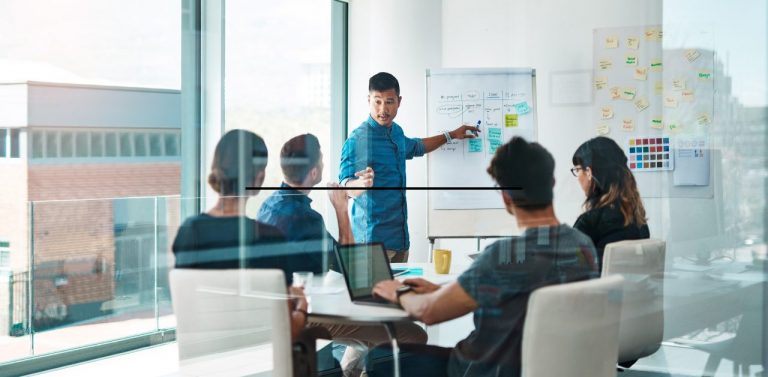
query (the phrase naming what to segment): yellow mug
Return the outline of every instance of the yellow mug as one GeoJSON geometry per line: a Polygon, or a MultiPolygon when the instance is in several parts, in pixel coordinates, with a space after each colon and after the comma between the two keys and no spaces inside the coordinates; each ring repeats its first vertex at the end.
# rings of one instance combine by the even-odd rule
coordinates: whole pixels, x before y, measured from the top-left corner
{"type": "Polygon", "coordinates": [[[451,262],[451,250],[445,249],[433,249],[433,261],[436,274],[448,274],[450,270],[451,262]]]}

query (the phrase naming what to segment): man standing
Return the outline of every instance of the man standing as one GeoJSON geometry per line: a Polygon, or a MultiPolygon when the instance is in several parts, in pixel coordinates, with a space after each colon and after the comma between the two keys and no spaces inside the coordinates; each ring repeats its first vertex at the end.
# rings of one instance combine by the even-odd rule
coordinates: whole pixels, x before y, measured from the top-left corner
{"type": "Polygon", "coordinates": [[[368,100],[371,111],[368,119],[355,129],[344,144],[342,151],[339,180],[354,199],[352,210],[352,227],[355,238],[358,242],[383,242],[391,262],[407,262],[410,243],[407,222],[407,207],[405,194],[406,182],[405,161],[433,151],[448,141],[475,137],[479,130],[475,127],[463,125],[452,131],[445,131],[441,134],[423,139],[406,137],[401,127],[394,120],[401,103],[400,88],[397,79],[389,73],[380,72],[370,78],[368,100]],[[391,189],[366,190],[370,187],[391,189]]]}
{"type": "MultiPolygon", "coordinates": [[[[474,331],[453,348],[419,345],[402,345],[402,349],[417,354],[403,361],[401,367],[403,376],[519,376],[523,329],[529,296],[536,288],[598,277],[595,249],[590,238],[577,230],[559,222],[552,206],[554,178],[554,158],[537,143],[528,143],[517,136],[497,150],[487,171],[502,189],[502,199],[508,212],[515,217],[519,228],[525,229],[521,236],[499,240],[486,248],[456,282],[439,286],[422,279],[407,279],[402,283],[395,280],[384,281],[375,286],[373,292],[390,301],[398,303],[414,318],[428,325],[444,322],[474,312],[474,331]]],[[[382,376],[390,375],[388,364],[375,367],[369,375],[382,376]]]]}

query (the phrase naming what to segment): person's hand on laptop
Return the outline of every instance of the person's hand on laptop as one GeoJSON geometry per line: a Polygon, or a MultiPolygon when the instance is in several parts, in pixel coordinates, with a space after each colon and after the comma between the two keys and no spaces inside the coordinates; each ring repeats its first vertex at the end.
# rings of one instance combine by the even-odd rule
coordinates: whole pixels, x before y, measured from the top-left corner
{"type": "Polygon", "coordinates": [[[432,283],[422,278],[410,278],[403,281],[405,285],[411,286],[414,292],[420,294],[429,293],[437,290],[441,287],[439,285],[432,283]]]}
{"type": "Polygon", "coordinates": [[[373,290],[373,294],[393,303],[399,303],[397,291],[401,288],[406,286],[406,285],[396,280],[386,280],[378,283],[374,286],[373,290]]]}

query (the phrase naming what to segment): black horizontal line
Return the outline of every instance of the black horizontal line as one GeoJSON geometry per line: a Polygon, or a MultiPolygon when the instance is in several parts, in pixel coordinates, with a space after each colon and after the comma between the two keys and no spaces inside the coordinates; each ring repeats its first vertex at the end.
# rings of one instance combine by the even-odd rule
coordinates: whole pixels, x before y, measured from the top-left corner
{"type": "MultiPolygon", "coordinates": [[[[501,190],[521,190],[524,188],[515,186],[506,187],[415,187],[369,187],[363,190],[379,191],[394,190],[401,191],[405,190],[422,191],[450,191],[501,190]]],[[[354,190],[359,188],[329,187],[325,186],[305,187],[293,187],[289,188],[283,187],[275,187],[263,186],[261,187],[247,186],[245,190],[281,190],[285,189],[290,190],[317,190],[321,191],[344,190],[354,190]]]]}

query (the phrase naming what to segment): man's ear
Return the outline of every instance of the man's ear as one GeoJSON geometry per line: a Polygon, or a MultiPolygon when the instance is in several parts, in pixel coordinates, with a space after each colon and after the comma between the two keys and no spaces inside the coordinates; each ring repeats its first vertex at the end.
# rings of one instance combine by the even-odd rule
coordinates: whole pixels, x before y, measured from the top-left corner
{"type": "Polygon", "coordinates": [[[370,105],[371,96],[369,93],[367,97],[367,101],[370,105]]]}
{"type": "Polygon", "coordinates": [[[510,214],[514,215],[514,206],[511,198],[507,192],[505,191],[501,191],[503,201],[507,210],[510,214]]]}
{"type": "Polygon", "coordinates": [[[266,171],[262,170],[254,177],[254,186],[256,187],[260,187],[263,185],[265,178],[265,172],[266,171]]]}
{"type": "Polygon", "coordinates": [[[402,100],[402,96],[398,96],[398,108],[401,104],[402,100]]]}

